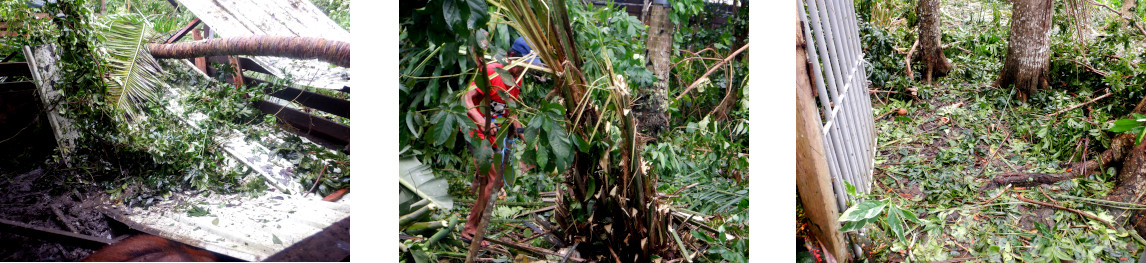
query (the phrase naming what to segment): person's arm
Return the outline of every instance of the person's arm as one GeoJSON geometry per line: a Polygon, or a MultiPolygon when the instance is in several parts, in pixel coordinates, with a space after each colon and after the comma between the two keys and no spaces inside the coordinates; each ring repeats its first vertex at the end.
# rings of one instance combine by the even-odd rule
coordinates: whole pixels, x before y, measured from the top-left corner
{"type": "Polygon", "coordinates": [[[477,89],[472,89],[463,96],[463,104],[467,109],[467,116],[473,120],[481,131],[485,131],[485,119],[480,112],[479,108],[474,105],[473,101],[481,96],[477,89]]]}

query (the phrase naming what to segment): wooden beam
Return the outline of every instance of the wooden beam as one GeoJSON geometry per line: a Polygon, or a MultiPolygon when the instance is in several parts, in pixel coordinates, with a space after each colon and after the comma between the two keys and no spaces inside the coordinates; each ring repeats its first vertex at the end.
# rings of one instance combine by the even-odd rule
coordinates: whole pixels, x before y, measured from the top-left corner
{"type": "Polygon", "coordinates": [[[196,18],[183,28],[177,32],[165,42],[169,44],[179,40],[194,29],[194,27],[202,22],[197,18],[196,18]]]}
{"type": "Polygon", "coordinates": [[[4,59],[0,60],[0,62],[7,62],[15,57],[18,51],[14,51],[5,57],[4,59]]]}
{"type": "Polygon", "coordinates": [[[16,221],[0,219],[0,228],[7,232],[38,239],[69,244],[91,249],[97,249],[107,245],[112,244],[113,240],[111,239],[90,236],[52,229],[40,227],[16,221]]]}
{"type": "MultiPolygon", "coordinates": [[[[304,106],[346,118],[350,118],[350,101],[291,87],[268,87],[265,91],[274,97],[298,103],[304,106]]],[[[262,83],[273,84],[260,79],[248,77],[243,77],[249,85],[257,85],[262,83]]]]}
{"type": "Polygon", "coordinates": [[[21,76],[32,76],[31,70],[26,62],[0,62],[0,77],[21,76]]]}
{"type": "Polygon", "coordinates": [[[237,57],[230,56],[225,57],[229,60],[228,64],[233,68],[233,72],[231,72],[231,77],[233,85],[238,89],[244,86],[243,73],[242,75],[243,68],[240,63],[237,57]]]}
{"type": "Polygon", "coordinates": [[[255,106],[263,113],[271,114],[295,128],[302,134],[309,134],[328,139],[337,144],[348,145],[350,140],[349,126],[334,122],[327,119],[311,115],[301,111],[281,105],[265,101],[260,100],[255,102],[255,106]]]}
{"type": "MultiPolygon", "coordinates": [[[[198,58],[194,58],[193,61],[194,65],[202,72],[206,74],[208,73],[207,68],[207,59],[200,57],[198,58]]],[[[202,31],[204,30],[198,29],[192,29],[192,35],[194,40],[202,40],[202,31]]]]}
{"type": "Polygon", "coordinates": [[[0,83],[0,92],[7,92],[28,91],[35,90],[36,86],[32,82],[28,81],[22,81],[18,82],[8,82],[0,83]]]}
{"type": "Polygon", "coordinates": [[[812,97],[813,91],[808,68],[810,65],[806,55],[802,24],[797,20],[796,77],[796,140],[797,190],[806,215],[809,219],[812,233],[824,246],[829,253],[838,261],[848,261],[846,245],[838,220],[840,214],[828,169],[821,129],[821,123],[815,102],[812,97]]]}

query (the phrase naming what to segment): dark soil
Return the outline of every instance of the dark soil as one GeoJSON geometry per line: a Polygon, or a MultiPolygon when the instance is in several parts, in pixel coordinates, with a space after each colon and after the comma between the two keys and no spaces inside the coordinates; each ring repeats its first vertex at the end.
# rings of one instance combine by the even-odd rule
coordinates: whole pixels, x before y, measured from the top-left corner
{"type": "MultiPolygon", "coordinates": [[[[95,208],[94,196],[103,193],[90,186],[77,187],[63,183],[69,181],[64,173],[42,168],[37,168],[28,172],[8,174],[0,173],[0,219],[19,222],[42,228],[73,232],[67,225],[71,225],[75,233],[100,238],[113,239],[133,233],[121,224],[107,218],[95,208]]],[[[77,261],[90,254],[100,246],[89,243],[78,242],[73,238],[65,237],[33,231],[7,231],[7,225],[1,224],[5,228],[0,233],[0,253],[0,261],[77,261]]]]}

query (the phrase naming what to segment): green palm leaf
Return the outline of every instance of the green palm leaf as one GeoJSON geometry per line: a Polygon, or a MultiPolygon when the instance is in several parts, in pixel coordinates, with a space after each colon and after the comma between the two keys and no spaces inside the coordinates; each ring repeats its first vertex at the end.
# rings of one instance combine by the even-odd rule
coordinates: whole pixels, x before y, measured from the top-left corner
{"type": "Polygon", "coordinates": [[[161,68],[146,48],[146,44],[157,35],[152,29],[152,25],[144,16],[135,14],[110,15],[102,27],[103,44],[106,49],[106,57],[109,70],[107,78],[107,98],[110,105],[117,109],[122,110],[130,117],[134,118],[144,107],[146,103],[157,99],[158,93],[157,85],[163,85],[159,78],[162,72],[161,68]]]}

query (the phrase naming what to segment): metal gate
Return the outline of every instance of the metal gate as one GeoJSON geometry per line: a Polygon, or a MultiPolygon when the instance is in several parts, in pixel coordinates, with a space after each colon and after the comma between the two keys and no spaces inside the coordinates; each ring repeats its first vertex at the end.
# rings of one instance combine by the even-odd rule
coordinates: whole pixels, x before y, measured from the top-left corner
{"type": "Polygon", "coordinates": [[[797,0],[798,16],[803,25],[809,60],[812,65],[813,82],[817,92],[817,103],[821,114],[823,139],[834,190],[840,209],[846,208],[849,197],[846,193],[844,182],[848,182],[856,188],[856,192],[866,193],[870,190],[875,143],[874,122],[864,66],[864,58],[860,45],[853,1],[819,0],[797,0]]]}

